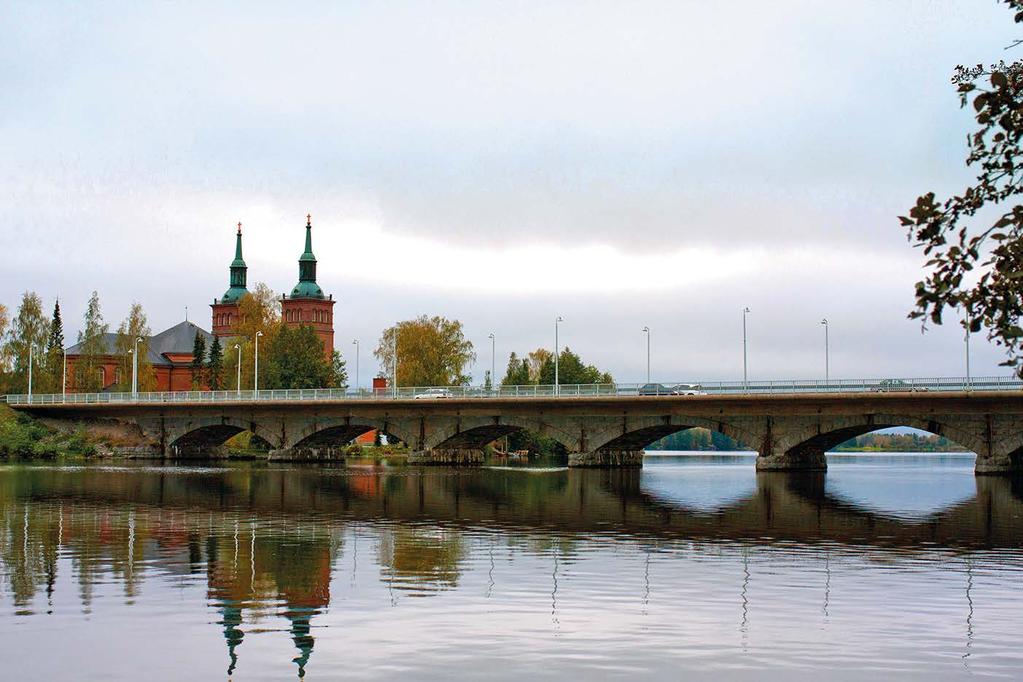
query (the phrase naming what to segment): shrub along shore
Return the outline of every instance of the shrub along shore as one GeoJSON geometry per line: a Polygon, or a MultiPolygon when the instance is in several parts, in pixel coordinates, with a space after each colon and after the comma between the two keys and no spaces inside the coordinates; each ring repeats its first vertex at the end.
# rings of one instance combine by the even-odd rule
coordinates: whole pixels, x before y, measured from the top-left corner
{"type": "Polygon", "coordinates": [[[96,455],[99,451],[98,444],[83,428],[70,432],[51,428],[28,415],[16,412],[7,406],[0,404],[0,459],[53,460],[83,460],[96,455]]]}

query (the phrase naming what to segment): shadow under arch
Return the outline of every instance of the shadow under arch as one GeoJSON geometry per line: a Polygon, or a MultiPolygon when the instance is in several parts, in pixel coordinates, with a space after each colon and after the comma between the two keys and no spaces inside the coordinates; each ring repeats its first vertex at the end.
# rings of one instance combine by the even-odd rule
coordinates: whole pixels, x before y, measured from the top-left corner
{"type": "Polygon", "coordinates": [[[376,426],[361,424],[346,424],[323,428],[306,436],[296,443],[295,447],[301,448],[312,447],[321,447],[342,446],[352,443],[356,438],[373,431],[378,431],[386,436],[390,443],[401,441],[399,437],[388,431],[376,426]]]}
{"type": "Polygon", "coordinates": [[[168,449],[172,456],[188,456],[203,455],[206,450],[223,446],[226,442],[244,431],[250,431],[257,447],[267,450],[278,447],[280,437],[256,422],[230,418],[207,418],[190,422],[168,434],[167,443],[168,449]]]}
{"type": "Polygon", "coordinates": [[[171,453],[175,455],[199,455],[216,448],[222,447],[228,441],[239,434],[247,432],[252,434],[250,445],[253,449],[264,450],[269,450],[273,447],[270,441],[257,432],[239,425],[227,423],[220,423],[197,427],[179,436],[169,444],[171,453]]]}
{"type": "Polygon", "coordinates": [[[545,451],[549,454],[565,455],[577,449],[577,440],[564,430],[539,420],[510,417],[481,424],[471,425],[464,429],[458,428],[441,432],[427,443],[432,449],[449,450],[480,450],[502,438],[508,437],[510,450],[526,449],[533,451],[545,451]]]}
{"type": "Polygon", "coordinates": [[[316,420],[306,424],[299,432],[289,435],[290,446],[295,448],[344,446],[365,433],[376,430],[387,436],[389,442],[402,442],[409,444],[414,442],[413,434],[407,433],[390,421],[358,417],[316,420]]]}
{"type": "Polygon", "coordinates": [[[840,445],[861,436],[892,428],[907,427],[946,439],[961,448],[961,452],[977,453],[980,447],[969,434],[959,432],[935,421],[927,421],[905,418],[887,418],[882,422],[873,421],[855,425],[849,425],[818,433],[802,440],[788,449],[788,453],[797,457],[820,455],[830,452],[840,445]]]}
{"type": "Polygon", "coordinates": [[[664,423],[637,428],[622,434],[600,445],[597,449],[602,451],[629,450],[635,451],[642,450],[657,442],[675,434],[698,428],[723,435],[750,451],[756,450],[748,443],[749,438],[729,427],[708,422],[706,423],[686,423],[682,424],[664,423]]]}

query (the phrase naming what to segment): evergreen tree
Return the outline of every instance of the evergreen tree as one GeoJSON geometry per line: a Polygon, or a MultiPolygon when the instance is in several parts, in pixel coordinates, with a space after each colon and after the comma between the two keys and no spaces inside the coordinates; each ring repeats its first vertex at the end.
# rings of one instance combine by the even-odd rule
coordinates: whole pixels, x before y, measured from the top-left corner
{"type": "Polygon", "coordinates": [[[192,390],[203,390],[207,382],[205,381],[206,369],[205,363],[206,359],[206,344],[203,334],[197,332],[194,339],[191,364],[192,372],[192,390]]]}
{"type": "Polygon", "coordinates": [[[206,366],[206,377],[210,390],[218,391],[223,389],[223,353],[219,337],[214,336],[210,347],[209,354],[206,366]]]}
{"type": "Polygon", "coordinates": [[[46,376],[47,390],[51,392],[61,392],[64,376],[64,347],[65,343],[61,313],[58,299],[55,304],[50,324],[49,335],[46,351],[46,376]]]}
{"type": "Polygon", "coordinates": [[[108,348],[105,337],[110,327],[104,322],[99,301],[98,294],[95,290],[91,296],[84,317],[84,327],[77,337],[80,345],[80,355],[75,364],[75,387],[81,392],[95,392],[103,389],[103,378],[100,373],[103,356],[109,355],[112,349],[108,348]]]}
{"type": "Polygon", "coordinates": [[[505,386],[510,386],[527,385],[531,384],[529,361],[526,359],[520,359],[514,351],[510,355],[506,373],[501,383],[505,386]]]}
{"type": "MultiPolygon", "coordinates": [[[[560,385],[583,384],[603,384],[614,383],[610,373],[602,372],[593,365],[585,365],[581,360],[580,356],[566,347],[559,353],[558,374],[558,381],[560,385]]],[[[542,385],[554,385],[555,373],[553,354],[549,354],[545,359],[540,370],[538,383],[542,385]]]]}
{"type": "Polygon", "coordinates": [[[347,389],[348,385],[348,379],[346,363],[339,351],[334,350],[332,356],[330,381],[327,387],[334,388],[342,388],[347,389]]]}

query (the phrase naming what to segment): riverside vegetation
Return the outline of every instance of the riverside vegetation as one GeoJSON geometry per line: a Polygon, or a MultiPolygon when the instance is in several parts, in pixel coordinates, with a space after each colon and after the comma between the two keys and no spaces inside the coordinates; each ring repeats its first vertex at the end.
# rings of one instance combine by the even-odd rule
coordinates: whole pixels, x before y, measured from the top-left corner
{"type": "Polygon", "coordinates": [[[0,405],[0,459],[23,459],[48,460],[85,459],[96,455],[99,449],[94,438],[81,429],[69,432],[52,429],[27,415],[16,412],[5,405],[0,405]]]}

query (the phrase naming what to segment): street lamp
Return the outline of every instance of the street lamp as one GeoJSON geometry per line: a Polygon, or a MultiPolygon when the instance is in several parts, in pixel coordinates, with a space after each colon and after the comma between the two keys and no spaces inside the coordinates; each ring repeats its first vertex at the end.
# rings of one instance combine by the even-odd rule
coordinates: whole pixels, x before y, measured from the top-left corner
{"type": "Polygon", "coordinates": [[[825,335],[825,367],[826,373],[825,380],[826,388],[829,381],[829,326],[827,318],[823,318],[820,323],[824,327],[825,335]]]}
{"type": "Polygon", "coordinates": [[[254,392],[258,400],[258,382],[259,360],[259,338],[264,335],[262,331],[257,331],[255,335],[254,364],[254,392]]]}
{"type": "Polygon", "coordinates": [[[495,377],[496,359],[496,335],[492,332],[488,337],[492,343],[492,358],[490,378],[491,386],[492,391],[496,381],[495,377]]]}
{"type": "Polygon", "coordinates": [[[63,353],[62,374],[62,402],[66,402],[67,370],[67,351],[66,347],[61,349],[63,353]]]}
{"type": "Polygon", "coordinates": [[[133,350],[131,352],[133,359],[132,382],[132,393],[133,399],[137,399],[138,389],[138,346],[142,341],[142,337],[137,337],[134,342],[133,350]]]}
{"type": "Polygon", "coordinates": [[[651,379],[650,362],[650,330],[649,326],[644,326],[642,330],[646,335],[646,383],[650,383],[651,379]]]}
{"type": "Polygon", "coordinates": [[[234,348],[237,352],[238,356],[237,365],[237,394],[239,398],[241,395],[241,372],[242,352],[240,344],[235,344],[234,348]]]}
{"type": "Polygon", "coordinates": [[[33,367],[33,348],[31,340],[29,342],[28,382],[27,390],[28,402],[31,403],[32,401],[33,367]]]}
{"type": "Polygon", "coordinates": [[[358,339],[354,339],[352,343],[356,349],[356,359],[355,387],[357,394],[359,390],[360,375],[359,364],[360,348],[360,344],[358,339]]]}
{"type": "Polygon", "coordinates": [[[393,385],[392,394],[395,399],[397,396],[397,388],[398,390],[397,382],[398,360],[398,330],[396,327],[393,344],[393,361],[392,365],[393,373],[393,385]]]}
{"type": "Polygon", "coordinates": [[[967,311],[967,320],[965,338],[966,366],[966,383],[965,388],[968,392],[970,389],[971,378],[970,357],[970,347],[971,323],[972,325],[971,315],[967,311]]]}
{"type": "Polygon", "coordinates": [[[557,316],[555,323],[555,353],[554,357],[555,377],[554,394],[559,395],[559,356],[560,352],[559,345],[559,324],[563,322],[564,320],[562,316],[557,316]]]}
{"type": "Polygon", "coordinates": [[[746,318],[750,311],[749,307],[744,307],[743,310],[743,381],[744,391],[748,393],[748,364],[747,341],[747,325],[746,318]]]}

